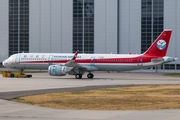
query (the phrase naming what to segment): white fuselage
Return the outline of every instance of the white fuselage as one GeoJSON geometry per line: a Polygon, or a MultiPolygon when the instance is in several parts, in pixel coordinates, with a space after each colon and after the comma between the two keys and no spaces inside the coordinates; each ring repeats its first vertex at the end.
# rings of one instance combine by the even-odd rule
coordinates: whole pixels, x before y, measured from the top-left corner
{"type": "MultiPolygon", "coordinates": [[[[141,54],[137,55],[127,54],[78,54],[78,55],[75,61],[77,63],[90,69],[88,70],[91,71],[96,71],[94,70],[103,71],[124,71],[140,69],[158,65],[161,64],[162,64],[162,62],[158,62],[154,63],[149,60],[153,58],[143,58],[143,55],[141,54]]],[[[3,62],[3,65],[6,67],[13,69],[49,69],[47,68],[51,65],[63,65],[69,61],[70,60],[71,60],[74,54],[69,54],[63,53],[65,54],[49,53],[18,53],[20,54],[15,54],[13,55],[3,62]]]]}

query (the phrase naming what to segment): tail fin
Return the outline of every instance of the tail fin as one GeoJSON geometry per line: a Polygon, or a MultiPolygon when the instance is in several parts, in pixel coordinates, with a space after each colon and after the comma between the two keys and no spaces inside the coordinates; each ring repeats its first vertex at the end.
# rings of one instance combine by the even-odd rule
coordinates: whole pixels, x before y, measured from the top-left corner
{"type": "Polygon", "coordinates": [[[165,29],[155,41],[144,54],[145,55],[162,56],[161,57],[167,56],[166,55],[166,54],[169,43],[172,31],[171,29],[165,29]]]}

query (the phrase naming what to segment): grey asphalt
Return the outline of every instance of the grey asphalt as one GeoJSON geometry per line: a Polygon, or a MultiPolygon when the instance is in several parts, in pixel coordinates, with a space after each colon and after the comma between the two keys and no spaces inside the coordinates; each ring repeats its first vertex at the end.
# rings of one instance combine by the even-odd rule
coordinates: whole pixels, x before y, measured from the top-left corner
{"type": "Polygon", "coordinates": [[[113,88],[122,87],[126,87],[141,86],[139,85],[109,85],[107,86],[91,86],[81,87],[65,88],[49,89],[35,90],[23,91],[7,92],[0,92],[0,99],[10,99],[20,97],[32,95],[36,95],[40,94],[51,93],[66,92],[77,91],[92,90],[98,89],[113,88]]]}
{"type": "Polygon", "coordinates": [[[57,120],[61,119],[66,120],[117,120],[121,119],[126,120],[138,120],[142,119],[151,120],[179,120],[180,116],[180,109],[168,110],[147,110],[113,111],[89,110],[72,110],[54,109],[35,106],[4,100],[4,99],[8,99],[16,97],[29,95],[34,94],[39,94],[55,92],[73,91],[105,88],[130,86],[139,85],[158,85],[163,84],[167,85],[172,84],[180,84],[180,77],[170,77],[162,76],[162,73],[109,73],[111,74],[105,73],[95,73],[95,78],[91,80],[86,78],[86,76],[83,76],[83,79],[80,80],[74,79],[74,76],[54,77],[50,76],[46,73],[33,74],[33,78],[4,78],[0,77],[0,109],[1,107],[0,116],[0,120],[27,120],[31,119],[36,120],[57,120]]]}

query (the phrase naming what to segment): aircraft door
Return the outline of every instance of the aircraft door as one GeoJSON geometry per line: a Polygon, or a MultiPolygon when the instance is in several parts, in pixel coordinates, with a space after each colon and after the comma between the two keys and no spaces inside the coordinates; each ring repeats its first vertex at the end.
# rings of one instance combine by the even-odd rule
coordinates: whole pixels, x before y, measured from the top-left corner
{"type": "Polygon", "coordinates": [[[54,55],[49,55],[48,62],[49,67],[51,65],[53,65],[53,59],[54,55]]]}
{"type": "Polygon", "coordinates": [[[137,61],[137,65],[143,65],[143,56],[139,56],[137,61]]]}
{"type": "Polygon", "coordinates": [[[20,63],[20,60],[21,54],[17,54],[16,56],[15,63],[20,63]]]}
{"type": "Polygon", "coordinates": [[[91,57],[90,64],[90,66],[93,66],[94,68],[95,64],[95,57],[91,57]]]}

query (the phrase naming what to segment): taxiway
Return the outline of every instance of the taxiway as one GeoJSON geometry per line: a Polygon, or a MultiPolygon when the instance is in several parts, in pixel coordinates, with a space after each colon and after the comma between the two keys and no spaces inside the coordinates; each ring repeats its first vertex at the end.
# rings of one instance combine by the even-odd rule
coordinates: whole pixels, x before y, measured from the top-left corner
{"type": "Polygon", "coordinates": [[[171,77],[163,76],[162,73],[105,73],[98,72],[94,73],[95,77],[94,79],[87,79],[85,74],[82,79],[75,79],[74,76],[54,77],[48,75],[48,73],[34,73],[32,78],[4,78],[0,76],[0,109],[1,107],[0,115],[0,119],[5,120],[26,120],[30,119],[37,120],[47,120],[45,119],[57,120],[61,119],[68,120],[86,120],[115,120],[119,119],[128,120],[134,119],[133,120],[145,119],[150,120],[177,120],[180,118],[179,109],[169,110],[144,110],[122,111],[112,111],[90,110],[70,110],[56,109],[46,108],[8,101],[3,99],[8,99],[16,97],[34,94],[39,94],[53,92],[73,91],[76,90],[96,89],[106,87],[121,86],[148,85],[159,85],[180,84],[180,80],[179,77],[171,77]]]}

